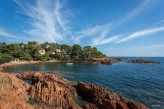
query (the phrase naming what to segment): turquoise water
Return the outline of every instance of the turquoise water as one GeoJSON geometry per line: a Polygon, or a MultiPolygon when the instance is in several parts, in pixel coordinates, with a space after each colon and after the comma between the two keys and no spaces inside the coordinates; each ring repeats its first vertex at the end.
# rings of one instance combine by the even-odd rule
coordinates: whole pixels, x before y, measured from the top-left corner
{"type": "MultiPolygon", "coordinates": [[[[164,109],[164,58],[141,58],[144,59],[148,59],[161,62],[161,64],[140,64],[126,63],[127,60],[122,62],[115,63],[111,65],[94,64],[82,63],[76,63],[75,62],[73,66],[66,66],[65,63],[51,63],[43,64],[29,65],[25,65],[13,66],[5,68],[6,71],[11,72],[35,71],[49,72],[53,72],[60,76],[72,81],[76,81],[74,82],[80,81],[89,82],[103,86],[108,88],[119,93],[129,100],[132,100],[141,102],[153,109],[164,109]]],[[[136,58],[127,58],[130,59],[138,59],[136,58]]]]}

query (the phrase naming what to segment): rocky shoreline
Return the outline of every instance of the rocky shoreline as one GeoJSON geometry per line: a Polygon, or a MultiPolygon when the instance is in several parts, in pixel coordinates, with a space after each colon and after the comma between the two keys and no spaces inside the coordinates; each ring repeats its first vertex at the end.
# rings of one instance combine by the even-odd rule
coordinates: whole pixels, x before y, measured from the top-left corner
{"type": "Polygon", "coordinates": [[[128,101],[118,94],[100,86],[95,85],[90,83],[86,83],[82,82],[74,83],[67,80],[66,79],[57,77],[55,74],[51,73],[42,73],[38,72],[32,73],[34,72],[15,73],[11,74],[1,72],[0,75],[0,108],[5,109],[15,108],[20,109],[28,109],[26,108],[33,109],[150,109],[144,105],[143,104],[138,102],[128,101]],[[86,103],[82,105],[76,102],[76,98],[81,98],[86,101],[86,103]],[[29,83],[25,82],[23,81],[30,81],[29,83]]]}
{"type": "Polygon", "coordinates": [[[88,62],[89,62],[93,64],[110,64],[122,61],[126,59],[127,58],[92,58],[94,59],[89,59],[85,61],[88,62]]]}
{"type": "Polygon", "coordinates": [[[147,64],[160,64],[160,62],[148,60],[138,59],[136,60],[131,60],[127,62],[130,63],[137,63],[144,64],[142,63],[147,64]]]}

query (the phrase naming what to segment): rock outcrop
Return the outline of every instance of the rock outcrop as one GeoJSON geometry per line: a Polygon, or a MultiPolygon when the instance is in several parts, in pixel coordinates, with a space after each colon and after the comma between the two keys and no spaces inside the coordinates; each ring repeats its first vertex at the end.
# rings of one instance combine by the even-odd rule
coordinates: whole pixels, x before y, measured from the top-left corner
{"type": "Polygon", "coordinates": [[[136,102],[127,101],[121,96],[116,93],[109,90],[100,86],[99,86],[89,83],[77,82],[79,83],[75,84],[69,81],[62,78],[58,78],[55,74],[49,73],[40,73],[38,72],[34,73],[30,72],[26,72],[24,73],[14,74],[0,73],[0,109],[12,109],[10,108],[17,109],[70,109],[148,109],[146,106],[140,103],[136,102]],[[87,103],[82,106],[78,104],[77,105],[76,98],[79,97],[79,96],[83,98],[87,103]],[[23,81],[31,80],[30,84],[29,84],[23,81]]]}
{"type": "Polygon", "coordinates": [[[32,80],[32,85],[30,90],[29,91],[30,97],[38,102],[44,103],[49,106],[52,107],[68,109],[68,108],[79,109],[80,107],[74,102],[74,98],[77,96],[76,91],[76,90],[73,83],[66,80],[62,78],[58,78],[56,75],[49,73],[42,73],[44,74],[38,73],[30,73],[26,72],[28,73],[17,74],[16,76],[21,79],[32,80]]]}
{"type": "Polygon", "coordinates": [[[154,64],[160,64],[160,62],[153,61],[149,60],[138,59],[136,60],[130,60],[127,62],[132,63],[142,63],[140,64],[145,63],[146,63],[149,64],[147,63],[154,64]]]}
{"type": "Polygon", "coordinates": [[[3,67],[0,66],[0,72],[3,72],[3,67]]]}
{"type": "Polygon", "coordinates": [[[0,109],[33,109],[33,106],[27,103],[26,103],[29,99],[27,91],[28,90],[30,86],[26,83],[12,75],[3,73],[0,72],[0,109]]]}
{"type": "Polygon", "coordinates": [[[89,59],[86,61],[94,64],[111,64],[117,62],[123,61],[125,58],[91,58],[93,59],[89,59]]]}
{"type": "Polygon", "coordinates": [[[83,106],[86,109],[98,109],[96,108],[101,109],[149,109],[149,108],[140,103],[136,102],[131,102],[127,101],[121,96],[107,89],[100,86],[97,86],[93,84],[89,83],[78,82],[77,86],[77,90],[80,95],[85,99],[94,104],[87,104],[83,106]]]}

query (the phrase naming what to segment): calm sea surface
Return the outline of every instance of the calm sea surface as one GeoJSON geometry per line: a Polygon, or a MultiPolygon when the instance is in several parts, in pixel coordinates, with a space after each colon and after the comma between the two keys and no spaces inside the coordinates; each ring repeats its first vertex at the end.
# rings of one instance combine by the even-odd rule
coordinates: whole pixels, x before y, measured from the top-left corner
{"type": "Polygon", "coordinates": [[[162,63],[160,64],[140,64],[126,63],[127,60],[134,59],[142,59],[136,57],[137,58],[132,57],[134,58],[128,58],[126,61],[115,63],[111,65],[94,64],[78,63],[74,63],[73,66],[68,66],[67,67],[65,63],[49,63],[45,64],[27,65],[23,65],[7,67],[6,66],[5,71],[9,72],[13,72],[34,71],[49,72],[54,72],[59,76],[75,82],[80,81],[89,82],[103,86],[109,88],[109,89],[121,94],[123,96],[129,100],[133,100],[141,102],[153,109],[164,109],[164,58],[141,58],[144,59],[148,59],[158,61],[162,63]]]}

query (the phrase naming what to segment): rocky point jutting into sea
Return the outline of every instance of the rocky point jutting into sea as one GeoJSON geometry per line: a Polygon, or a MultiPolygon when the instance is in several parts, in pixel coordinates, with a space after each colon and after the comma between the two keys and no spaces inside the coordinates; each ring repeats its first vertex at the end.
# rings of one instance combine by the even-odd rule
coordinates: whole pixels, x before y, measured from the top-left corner
{"type": "Polygon", "coordinates": [[[120,95],[105,88],[100,86],[95,85],[90,83],[86,83],[82,82],[74,83],[63,78],[58,78],[55,74],[51,73],[30,72],[18,73],[11,74],[1,72],[0,75],[0,108],[3,109],[16,109],[14,108],[21,109],[148,109],[148,107],[147,107],[141,103],[132,101],[128,101],[120,95]],[[78,104],[77,99],[81,99],[85,101],[86,102],[82,104],[78,104]],[[23,81],[32,81],[30,82],[25,82],[23,81]]]}
{"type": "Polygon", "coordinates": [[[160,62],[149,60],[138,59],[136,60],[131,60],[127,62],[132,63],[140,63],[143,64],[141,63],[148,64],[160,64],[160,62]]]}

